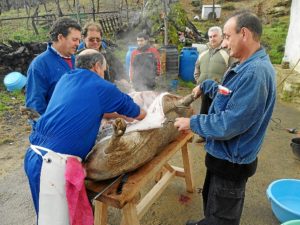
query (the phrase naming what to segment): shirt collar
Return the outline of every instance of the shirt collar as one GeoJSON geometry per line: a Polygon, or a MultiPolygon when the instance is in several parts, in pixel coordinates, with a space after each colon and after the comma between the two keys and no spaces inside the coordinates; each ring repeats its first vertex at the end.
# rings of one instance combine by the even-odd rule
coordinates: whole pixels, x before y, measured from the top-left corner
{"type": "Polygon", "coordinates": [[[232,68],[232,71],[235,71],[233,72],[238,73],[251,62],[256,59],[259,58],[260,58],[266,55],[266,53],[265,49],[261,47],[262,48],[260,48],[246,60],[243,63],[239,64],[239,62],[233,64],[231,68],[232,68]]]}
{"type": "Polygon", "coordinates": [[[62,58],[67,59],[71,59],[71,56],[67,57],[68,56],[64,56],[57,51],[58,50],[54,48],[52,44],[49,44],[50,48],[58,55],[62,58]]]}

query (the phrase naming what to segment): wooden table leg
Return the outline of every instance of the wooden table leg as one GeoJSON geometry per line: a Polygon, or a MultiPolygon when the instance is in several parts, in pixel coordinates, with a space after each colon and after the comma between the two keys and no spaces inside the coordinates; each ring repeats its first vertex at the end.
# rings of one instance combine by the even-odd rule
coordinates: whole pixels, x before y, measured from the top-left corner
{"type": "Polygon", "coordinates": [[[107,225],[107,218],[108,216],[107,211],[108,207],[107,204],[105,204],[99,201],[95,200],[94,218],[94,225],[107,225]]]}
{"type": "Polygon", "coordinates": [[[123,214],[121,224],[124,225],[140,225],[138,218],[137,210],[136,208],[136,204],[131,202],[129,202],[122,208],[122,212],[123,214]]]}
{"type": "Polygon", "coordinates": [[[182,146],[181,150],[182,154],[183,162],[185,176],[186,188],[187,192],[193,193],[194,191],[194,186],[193,179],[192,170],[190,162],[190,158],[189,157],[187,143],[186,144],[182,146]]]}

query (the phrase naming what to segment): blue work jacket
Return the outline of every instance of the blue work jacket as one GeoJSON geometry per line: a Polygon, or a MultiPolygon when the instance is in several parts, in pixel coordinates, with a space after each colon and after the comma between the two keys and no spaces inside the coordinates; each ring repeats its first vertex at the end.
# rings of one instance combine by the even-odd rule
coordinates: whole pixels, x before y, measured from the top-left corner
{"type": "Polygon", "coordinates": [[[206,138],[206,143],[205,148],[208,153],[217,158],[228,161],[232,163],[245,164],[249,164],[255,160],[261,147],[266,130],[273,111],[276,97],[276,91],[275,72],[269,58],[264,49],[260,49],[244,62],[240,64],[236,64],[226,72],[221,85],[212,80],[207,80],[202,83],[200,87],[202,91],[213,99],[208,115],[203,114],[191,116],[190,125],[192,131],[206,138]]]}
{"type": "Polygon", "coordinates": [[[72,61],[73,68],[71,68],[64,59],[53,50],[50,43],[49,43],[46,51],[42,53],[34,59],[30,65],[27,73],[26,96],[26,106],[31,108],[42,114],[44,113],[46,109],[55,87],[58,81],[62,75],[74,68],[74,64],[75,60],[74,56],[71,57],[72,61]]]}
{"type": "Polygon", "coordinates": [[[119,112],[117,113],[131,117],[137,117],[140,113],[140,107],[133,101],[131,97],[123,93],[113,84],[103,79],[93,72],[85,69],[75,69],[62,76],[55,88],[53,95],[45,112],[38,120],[33,131],[30,136],[30,143],[36,145],[48,148],[56,152],[66,154],[78,156],[84,159],[94,145],[99,129],[102,118],[104,113],[119,112]]]}

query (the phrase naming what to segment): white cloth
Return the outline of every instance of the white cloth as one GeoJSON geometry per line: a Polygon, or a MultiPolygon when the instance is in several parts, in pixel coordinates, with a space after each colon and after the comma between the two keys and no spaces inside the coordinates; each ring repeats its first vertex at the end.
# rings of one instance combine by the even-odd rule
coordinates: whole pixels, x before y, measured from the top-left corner
{"type": "Polygon", "coordinates": [[[49,149],[39,146],[31,145],[31,149],[41,156],[43,158],[43,162],[41,170],[40,183],[39,204],[38,225],[69,225],[69,216],[68,205],[66,197],[65,182],[65,173],[66,161],[68,157],[74,157],[81,161],[79,157],[56,153],[49,149]],[[47,152],[43,157],[40,150],[46,151],[47,152]]]}
{"type": "Polygon", "coordinates": [[[126,133],[134,131],[139,131],[153,129],[162,127],[165,120],[165,115],[163,111],[163,107],[162,100],[165,95],[170,94],[167,92],[161,94],[157,97],[154,100],[147,110],[147,114],[145,118],[144,119],[133,124],[132,124],[126,128],[126,133]]]}
{"type": "MultiPolygon", "coordinates": [[[[142,93],[136,92],[134,97],[133,98],[136,102],[135,98],[139,99],[137,99],[138,104],[147,111],[147,115],[146,116],[143,120],[139,121],[135,121],[131,123],[127,123],[127,127],[125,133],[129,133],[130,132],[148,130],[162,127],[166,119],[163,109],[163,107],[162,100],[164,96],[170,94],[167,92],[163,93],[154,98],[153,102],[149,105],[148,103],[142,102],[143,98],[138,98],[140,94],[140,95],[144,93],[142,93]]],[[[113,128],[108,126],[108,127],[101,131],[102,132],[107,133],[101,138],[100,142],[104,141],[112,137],[113,128]]],[[[156,96],[154,95],[150,96],[152,92],[149,92],[149,98],[156,96]]]]}

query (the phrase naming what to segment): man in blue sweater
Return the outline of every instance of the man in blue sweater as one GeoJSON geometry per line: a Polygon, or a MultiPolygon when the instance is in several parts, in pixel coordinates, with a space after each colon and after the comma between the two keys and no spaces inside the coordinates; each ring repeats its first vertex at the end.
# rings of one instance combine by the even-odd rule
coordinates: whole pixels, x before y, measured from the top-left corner
{"type": "Polygon", "coordinates": [[[53,25],[50,31],[50,38],[52,42],[48,44],[46,51],[42,53],[33,60],[30,65],[27,73],[26,96],[26,107],[31,108],[35,110],[42,115],[46,109],[56,84],[63,74],[74,68],[74,60],[75,62],[74,54],[76,51],[81,38],[81,26],[75,21],[68,18],[59,18],[53,25]]]}
{"type": "Polygon", "coordinates": [[[205,218],[197,222],[188,221],[186,225],[239,225],[242,212],[245,194],[245,189],[248,178],[255,173],[257,166],[257,156],[261,148],[267,127],[273,111],[276,96],[275,73],[269,58],[265,51],[260,44],[260,39],[262,32],[262,25],[257,16],[249,12],[239,12],[231,17],[224,25],[224,40],[223,45],[228,48],[230,56],[237,58],[239,62],[233,64],[225,74],[221,85],[212,80],[207,80],[192,90],[196,98],[202,93],[207,94],[214,100],[207,115],[203,114],[195,115],[190,118],[177,118],[174,125],[181,131],[190,130],[206,139],[206,156],[205,163],[207,170],[202,193],[205,218]]]}
{"type": "MultiPolygon", "coordinates": [[[[146,112],[133,102],[132,98],[122,92],[113,84],[104,79],[104,72],[106,68],[106,62],[103,55],[97,51],[92,49],[87,49],[80,53],[76,59],[76,68],[62,76],[56,86],[45,113],[38,120],[35,127],[30,136],[30,141],[31,145],[28,149],[24,161],[24,166],[29,182],[36,212],[38,216],[38,224],[51,225],[70,225],[68,209],[73,208],[65,197],[68,196],[66,188],[67,181],[66,174],[84,174],[81,168],[74,172],[72,167],[68,167],[69,159],[71,158],[79,161],[84,160],[87,155],[94,145],[99,129],[102,118],[105,113],[112,113],[116,112],[122,115],[140,120],[145,117],[146,112]],[[71,172],[66,169],[71,168],[71,172]]],[[[78,198],[72,197],[73,200],[78,198]]]]}

